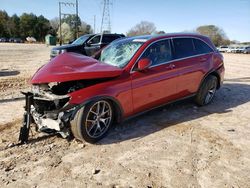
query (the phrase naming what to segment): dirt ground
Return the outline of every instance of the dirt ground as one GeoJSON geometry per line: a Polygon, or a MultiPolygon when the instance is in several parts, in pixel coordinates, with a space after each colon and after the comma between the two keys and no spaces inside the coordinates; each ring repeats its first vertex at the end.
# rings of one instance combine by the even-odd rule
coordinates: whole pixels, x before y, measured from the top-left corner
{"type": "Polygon", "coordinates": [[[198,107],[190,100],[180,102],[157,109],[118,125],[110,132],[108,136],[97,144],[79,143],[74,140],[68,141],[57,136],[49,136],[32,131],[31,141],[28,145],[16,146],[23,110],[24,100],[18,91],[28,88],[27,81],[40,66],[48,61],[50,48],[44,45],[30,44],[0,44],[0,111],[1,115],[0,122],[0,187],[141,187],[221,187],[250,187],[250,55],[236,54],[224,54],[226,72],[224,85],[217,93],[214,101],[210,105],[203,107],[198,107]]]}

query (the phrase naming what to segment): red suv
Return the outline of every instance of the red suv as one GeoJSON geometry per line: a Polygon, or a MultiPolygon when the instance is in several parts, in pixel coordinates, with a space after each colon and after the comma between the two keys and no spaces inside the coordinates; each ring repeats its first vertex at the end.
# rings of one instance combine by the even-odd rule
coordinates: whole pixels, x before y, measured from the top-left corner
{"type": "Polygon", "coordinates": [[[224,70],[223,57],[217,50],[209,38],[198,34],[169,34],[165,35],[138,36],[129,38],[124,38],[115,41],[109,45],[102,51],[97,60],[92,58],[74,53],[64,53],[58,56],[37,71],[31,80],[32,86],[31,92],[25,93],[26,97],[26,108],[25,119],[19,139],[22,141],[27,141],[27,135],[24,130],[28,131],[30,122],[34,122],[39,131],[50,132],[57,132],[66,138],[71,132],[77,139],[87,141],[93,143],[103,138],[114,123],[119,122],[131,116],[174,101],[189,97],[194,97],[195,102],[199,105],[205,105],[211,102],[217,89],[219,89],[222,83],[224,75],[224,70]]]}

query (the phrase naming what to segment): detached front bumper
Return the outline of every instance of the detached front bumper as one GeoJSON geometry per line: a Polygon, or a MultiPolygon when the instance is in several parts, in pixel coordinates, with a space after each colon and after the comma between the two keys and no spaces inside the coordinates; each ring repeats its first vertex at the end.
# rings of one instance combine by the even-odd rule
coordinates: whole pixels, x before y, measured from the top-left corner
{"type": "Polygon", "coordinates": [[[35,95],[31,92],[26,93],[22,92],[25,96],[25,111],[23,119],[23,124],[20,130],[19,139],[21,144],[28,142],[29,132],[31,123],[34,123],[36,130],[40,132],[51,133],[59,133],[64,138],[68,137],[70,133],[70,122],[72,114],[75,110],[75,106],[68,103],[69,97],[68,98],[61,96],[54,95],[44,96],[39,96],[35,95]]]}

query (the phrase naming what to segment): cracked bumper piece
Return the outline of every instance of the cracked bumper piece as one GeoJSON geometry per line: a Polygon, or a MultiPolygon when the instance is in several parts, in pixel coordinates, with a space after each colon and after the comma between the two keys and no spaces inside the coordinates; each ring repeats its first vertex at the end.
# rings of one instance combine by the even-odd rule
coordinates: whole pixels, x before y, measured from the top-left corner
{"type": "MultiPolygon", "coordinates": [[[[30,92],[28,96],[32,96],[32,102],[30,105],[30,116],[32,117],[32,121],[35,125],[36,126],[36,130],[40,132],[51,133],[59,133],[64,138],[68,137],[70,133],[69,130],[70,125],[69,127],[70,118],[75,109],[75,107],[69,103],[70,96],[66,95],[57,95],[49,93],[39,93],[39,94],[30,92]]],[[[27,105],[24,109],[28,109],[27,105]]],[[[28,94],[24,93],[22,93],[26,95],[28,94]]],[[[24,113],[27,114],[27,111],[24,113]]]]}

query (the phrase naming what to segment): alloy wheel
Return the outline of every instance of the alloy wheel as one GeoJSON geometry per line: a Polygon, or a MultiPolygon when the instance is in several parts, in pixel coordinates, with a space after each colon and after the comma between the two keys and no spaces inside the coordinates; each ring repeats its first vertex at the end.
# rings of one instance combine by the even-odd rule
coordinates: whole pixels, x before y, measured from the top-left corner
{"type": "Polygon", "coordinates": [[[216,90],[216,83],[214,82],[208,91],[206,96],[205,99],[205,104],[208,104],[210,101],[211,103],[211,101],[213,98],[215,94],[216,90]]]}
{"type": "Polygon", "coordinates": [[[93,104],[87,114],[85,124],[86,131],[89,136],[93,138],[97,138],[103,135],[108,129],[111,123],[112,117],[112,108],[110,104],[106,101],[102,100],[103,101],[99,101],[93,104]]]}

